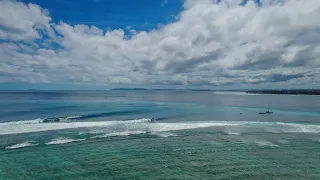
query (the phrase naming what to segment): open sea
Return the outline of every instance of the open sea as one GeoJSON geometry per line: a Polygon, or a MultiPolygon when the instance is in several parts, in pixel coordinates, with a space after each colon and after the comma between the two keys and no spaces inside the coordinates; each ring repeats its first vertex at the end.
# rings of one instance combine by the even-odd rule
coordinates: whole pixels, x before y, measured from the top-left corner
{"type": "Polygon", "coordinates": [[[320,180],[320,96],[298,95],[255,95],[242,92],[181,91],[0,91],[0,180],[119,180],[161,180],[168,179],[195,180],[229,179],[260,180],[267,179],[320,180]],[[270,110],[273,114],[258,114],[270,110]]]}

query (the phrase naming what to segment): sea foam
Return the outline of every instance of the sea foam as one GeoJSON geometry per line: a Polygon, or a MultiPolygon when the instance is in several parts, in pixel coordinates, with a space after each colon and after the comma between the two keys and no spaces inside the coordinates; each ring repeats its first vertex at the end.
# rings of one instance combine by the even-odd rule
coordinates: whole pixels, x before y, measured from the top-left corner
{"type": "Polygon", "coordinates": [[[179,135],[168,132],[153,132],[152,134],[157,136],[160,137],[175,137],[179,135]]]}
{"type": "Polygon", "coordinates": [[[9,146],[5,147],[5,149],[15,149],[27,147],[33,146],[37,146],[38,144],[32,142],[32,141],[29,141],[25,142],[9,146]]]}
{"type": "Polygon", "coordinates": [[[104,134],[98,135],[91,137],[92,138],[100,138],[109,137],[124,136],[132,135],[137,134],[143,134],[147,132],[145,131],[125,131],[121,132],[117,132],[104,134]]]}
{"type": "Polygon", "coordinates": [[[271,142],[267,141],[253,141],[256,143],[261,146],[268,146],[275,147],[279,147],[279,145],[277,145],[271,142]]]}
{"type": "MultiPolygon", "coordinates": [[[[296,133],[320,133],[320,125],[311,125],[290,123],[274,122],[242,122],[238,121],[234,122],[230,121],[209,121],[177,122],[172,123],[166,122],[153,122],[148,118],[144,118],[142,119],[131,120],[123,121],[100,121],[92,122],[94,121],[84,122],[67,122],[45,123],[38,122],[34,121],[18,122],[14,122],[0,123],[0,135],[16,134],[46,131],[79,128],[100,128],[101,132],[105,134],[111,133],[110,128],[117,130],[113,133],[120,133],[123,131],[130,131],[159,132],[172,131],[192,129],[210,127],[250,127],[254,128],[258,127],[263,128],[265,132],[296,133]],[[125,128],[119,131],[115,127],[120,127],[125,128]],[[103,128],[108,126],[109,128],[103,128]]],[[[227,132],[228,134],[233,135],[241,135],[236,132],[227,132]]]]}
{"type": "Polygon", "coordinates": [[[56,138],[58,139],[54,139],[44,144],[49,145],[53,145],[62,144],[74,142],[83,141],[87,139],[79,139],[63,138],[56,138]]]}
{"type": "Polygon", "coordinates": [[[36,132],[67,129],[80,128],[100,127],[113,125],[120,124],[138,123],[149,122],[150,120],[151,119],[147,119],[143,118],[145,119],[130,120],[126,121],[111,121],[81,122],[67,122],[47,123],[43,123],[34,121],[33,120],[31,124],[31,121],[24,121],[12,122],[0,123],[0,135],[13,134],[27,133],[36,132]]]}

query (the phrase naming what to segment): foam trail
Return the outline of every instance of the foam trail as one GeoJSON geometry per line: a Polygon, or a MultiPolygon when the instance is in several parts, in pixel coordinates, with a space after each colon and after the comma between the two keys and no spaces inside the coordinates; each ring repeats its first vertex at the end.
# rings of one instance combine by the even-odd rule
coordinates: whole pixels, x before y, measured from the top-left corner
{"type": "Polygon", "coordinates": [[[5,147],[5,149],[15,149],[27,147],[33,146],[37,146],[39,144],[33,144],[32,142],[28,141],[26,142],[25,142],[9,146],[5,147]]]}
{"type": "Polygon", "coordinates": [[[78,139],[62,138],[56,138],[58,139],[54,139],[49,142],[45,143],[47,145],[53,145],[62,144],[74,142],[83,141],[87,139],[78,139]]]}

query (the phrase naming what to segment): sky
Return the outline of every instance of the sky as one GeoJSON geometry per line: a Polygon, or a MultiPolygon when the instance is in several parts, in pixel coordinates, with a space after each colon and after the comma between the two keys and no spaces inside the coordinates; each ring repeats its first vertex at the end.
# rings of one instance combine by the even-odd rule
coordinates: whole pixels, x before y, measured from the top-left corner
{"type": "Polygon", "coordinates": [[[105,89],[119,87],[176,88],[243,89],[271,89],[320,88],[320,5],[320,0],[134,0],[0,0],[0,89],[105,89]]]}

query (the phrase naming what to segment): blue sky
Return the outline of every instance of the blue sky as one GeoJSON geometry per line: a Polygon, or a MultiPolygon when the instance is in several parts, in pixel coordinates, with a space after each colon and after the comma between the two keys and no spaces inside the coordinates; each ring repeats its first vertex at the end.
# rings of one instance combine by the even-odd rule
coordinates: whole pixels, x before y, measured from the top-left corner
{"type": "Polygon", "coordinates": [[[27,3],[31,2],[49,10],[54,22],[63,21],[71,25],[83,24],[96,26],[102,29],[112,28],[113,29],[125,29],[129,26],[137,30],[149,30],[155,28],[157,28],[158,24],[166,24],[174,20],[174,18],[182,9],[182,0],[165,1],[163,0],[138,0],[134,1],[124,0],[77,0],[79,1],[71,0],[52,0],[48,1],[40,0],[33,0],[29,1],[23,1],[27,3]]]}
{"type": "Polygon", "coordinates": [[[0,0],[0,89],[107,89],[115,87],[187,88],[236,89],[253,89],[320,88],[320,44],[318,40],[320,36],[320,22],[318,21],[320,4],[319,0],[292,0],[288,1],[278,0],[121,0],[0,0]]]}

